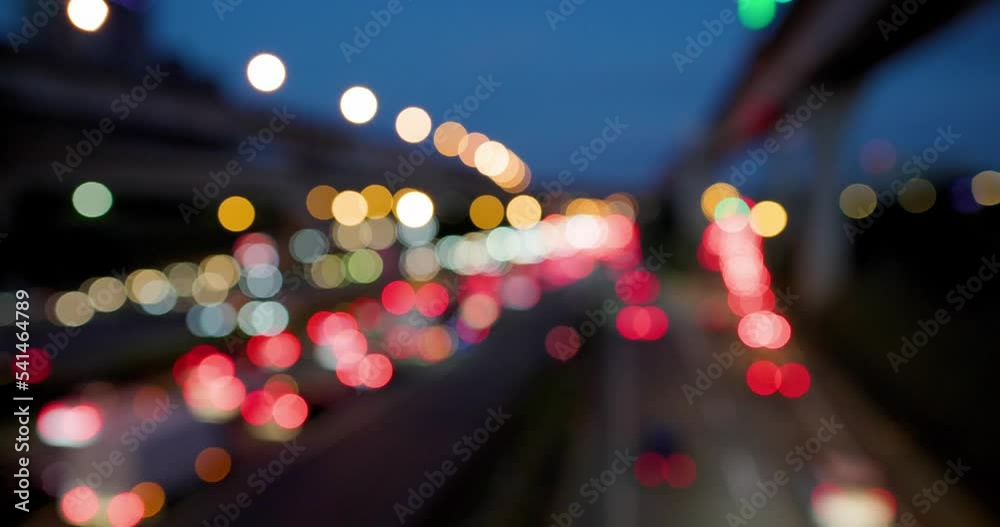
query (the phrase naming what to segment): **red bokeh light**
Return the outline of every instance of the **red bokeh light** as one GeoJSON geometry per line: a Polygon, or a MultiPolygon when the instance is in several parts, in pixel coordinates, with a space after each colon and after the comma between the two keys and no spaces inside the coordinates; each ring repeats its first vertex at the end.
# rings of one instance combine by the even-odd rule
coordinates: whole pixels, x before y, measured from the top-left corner
{"type": "Polygon", "coordinates": [[[410,284],[404,281],[398,280],[388,283],[383,289],[381,295],[382,304],[386,311],[395,315],[402,315],[408,312],[414,307],[416,299],[416,294],[410,284]]]}
{"type": "Polygon", "coordinates": [[[654,341],[660,339],[667,333],[669,326],[669,320],[666,314],[661,308],[654,306],[647,306],[645,309],[650,319],[650,327],[648,331],[644,336],[644,340],[654,341]]]}
{"type": "Polygon", "coordinates": [[[693,458],[685,454],[676,453],[668,456],[663,465],[662,476],[669,486],[676,488],[688,488],[694,483],[697,473],[697,466],[693,458]]]}
{"type": "Polygon", "coordinates": [[[187,378],[201,362],[205,358],[213,354],[220,354],[219,350],[207,344],[201,344],[195,346],[185,354],[178,358],[173,367],[173,375],[177,384],[182,386],[186,382],[187,378]]]}
{"type": "Polygon", "coordinates": [[[65,493],[60,501],[60,511],[65,519],[70,523],[80,525],[90,522],[96,515],[100,507],[99,499],[95,492],[88,486],[79,486],[71,489],[65,493]]]}
{"type": "Polygon", "coordinates": [[[810,501],[813,508],[815,509],[823,498],[829,495],[841,492],[840,487],[832,483],[825,482],[817,485],[811,493],[810,501]]]}
{"type": "Polygon", "coordinates": [[[358,375],[364,385],[370,388],[377,389],[385,386],[391,379],[393,375],[393,367],[391,361],[385,355],[377,354],[372,354],[364,357],[358,365],[358,375]]]}
{"type": "Polygon", "coordinates": [[[263,425],[270,421],[273,417],[273,409],[275,398],[271,393],[263,390],[256,390],[247,394],[241,406],[241,414],[246,422],[252,425],[263,425]]]}
{"type": "Polygon", "coordinates": [[[295,364],[301,355],[301,343],[292,333],[284,332],[271,336],[259,335],[251,337],[247,344],[247,355],[250,361],[257,366],[280,370],[285,369],[295,364]]]}
{"type": "Polygon", "coordinates": [[[811,377],[808,371],[803,365],[796,363],[788,363],[781,366],[779,371],[780,385],[779,390],[782,395],[789,398],[797,398],[806,394],[810,388],[811,382],[811,377]]]}
{"type": "Polygon", "coordinates": [[[103,427],[103,419],[98,407],[90,403],[83,403],[73,406],[60,402],[53,402],[46,405],[40,410],[38,420],[38,432],[48,443],[64,446],[80,446],[94,439],[100,432],[103,427]]]}
{"type": "Polygon", "coordinates": [[[246,392],[244,383],[239,379],[233,376],[224,376],[209,381],[206,385],[208,400],[208,404],[216,409],[224,411],[232,411],[239,407],[244,401],[246,392]]]}
{"type": "Polygon", "coordinates": [[[773,363],[769,361],[757,361],[750,365],[747,372],[746,381],[748,386],[753,393],[763,396],[773,395],[779,388],[781,384],[781,374],[779,368],[773,363]]]}
{"type": "Polygon", "coordinates": [[[460,339],[465,342],[471,344],[476,344],[481,342],[489,336],[490,331],[489,327],[478,329],[471,328],[460,319],[456,322],[456,331],[460,339]]]}
{"type": "Polygon", "coordinates": [[[661,339],[669,329],[669,320],[666,314],[661,308],[654,306],[626,306],[619,311],[616,321],[616,328],[623,337],[629,340],[646,340],[651,341],[661,339]]]}
{"type": "Polygon", "coordinates": [[[728,295],[728,304],[732,312],[736,315],[742,317],[754,312],[774,310],[775,304],[775,296],[770,290],[766,290],[763,294],[758,294],[742,295],[731,292],[728,295]]]}
{"type": "Polygon", "coordinates": [[[415,301],[418,312],[426,317],[436,317],[442,315],[447,309],[449,305],[449,295],[446,288],[436,283],[427,283],[420,287],[416,294],[415,301]]]}
{"type": "Polygon", "coordinates": [[[787,344],[791,336],[791,327],[787,320],[782,316],[770,311],[757,311],[746,315],[740,321],[737,328],[737,332],[740,339],[746,346],[753,348],[761,348],[778,349],[787,344]]]}
{"type": "Polygon", "coordinates": [[[874,488],[868,491],[882,502],[889,506],[894,517],[898,510],[898,503],[893,493],[888,490],[881,488],[874,488]]]}
{"type": "Polygon", "coordinates": [[[653,452],[646,452],[639,455],[634,464],[634,473],[637,480],[642,486],[649,487],[654,487],[659,485],[662,481],[662,477],[661,473],[664,461],[664,459],[659,453],[653,452]]]}
{"type": "Polygon", "coordinates": [[[359,355],[359,359],[368,352],[368,343],[366,337],[361,333],[354,329],[345,329],[337,333],[332,339],[330,343],[332,352],[338,360],[348,355],[359,355]]]}
{"type": "Polygon", "coordinates": [[[193,377],[199,382],[208,382],[221,377],[229,377],[235,375],[235,364],[229,356],[216,352],[203,357],[199,362],[195,368],[193,377]]]}
{"type": "Polygon", "coordinates": [[[308,407],[304,399],[300,396],[296,394],[286,394],[277,398],[274,403],[272,411],[273,420],[279,426],[286,429],[294,429],[300,427],[305,421],[308,415],[308,407]]]}
{"type": "Polygon", "coordinates": [[[321,311],[314,314],[307,323],[307,334],[312,341],[317,344],[329,344],[338,333],[345,330],[358,330],[358,325],[357,320],[348,313],[339,312],[335,313],[326,311],[321,311]]]}
{"type": "Polygon", "coordinates": [[[545,345],[547,353],[554,358],[564,362],[576,355],[583,343],[582,339],[576,330],[568,326],[556,326],[549,331],[545,340],[545,345]]]}
{"type": "Polygon", "coordinates": [[[336,377],[346,386],[356,388],[363,385],[363,381],[360,375],[358,366],[363,358],[363,356],[357,355],[353,355],[342,359],[338,359],[336,370],[336,377]]]}
{"type": "Polygon", "coordinates": [[[111,527],[131,527],[137,524],[142,520],[145,510],[145,506],[142,500],[137,494],[130,492],[125,492],[115,495],[109,502],[107,508],[107,514],[111,527]]]}
{"type": "Polygon", "coordinates": [[[880,174],[885,173],[893,169],[897,160],[897,155],[895,146],[886,139],[877,138],[870,140],[863,145],[859,155],[859,163],[865,172],[872,174],[880,174]]]}
{"type": "Polygon", "coordinates": [[[384,312],[381,303],[374,299],[367,297],[358,297],[350,303],[348,311],[353,315],[359,328],[372,329],[377,328],[381,322],[384,312]]]}

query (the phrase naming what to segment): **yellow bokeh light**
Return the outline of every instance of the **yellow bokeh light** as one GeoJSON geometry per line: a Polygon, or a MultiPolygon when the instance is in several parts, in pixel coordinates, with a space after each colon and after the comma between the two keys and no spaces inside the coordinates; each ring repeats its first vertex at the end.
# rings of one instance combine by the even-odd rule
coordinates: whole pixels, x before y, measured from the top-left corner
{"type": "Polygon", "coordinates": [[[474,225],[481,229],[491,229],[497,227],[503,221],[505,212],[502,202],[494,196],[488,195],[478,196],[471,204],[469,211],[470,218],[474,225]]]}
{"type": "Polygon", "coordinates": [[[260,53],[252,58],[248,63],[246,69],[247,78],[252,87],[262,92],[273,92],[279,88],[284,84],[286,77],[286,69],[281,59],[274,55],[269,53],[260,53]]]}
{"type": "Polygon", "coordinates": [[[354,191],[346,191],[338,194],[334,199],[332,205],[332,209],[333,215],[337,222],[346,225],[351,226],[360,224],[367,217],[368,211],[368,203],[362,194],[354,191]]]}
{"type": "Polygon", "coordinates": [[[515,194],[521,192],[527,188],[531,181],[531,174],[527,165],[513,152],[508,150],[509,156],[508,164],[500,174],[491,179],[504,190],[509,193],[515,194]]]}
{"type": "Polygon", "coordinates": [[[609,214],[618,214],[633,220],[635,219],[638,206],[634,197],[626,193],[616,193],[607,197],[606,200],[609,214]]]}
{"type": "Polygon", "coordinates": [[[869,186],[862,184],[851,184],[842,191],[840,196],[839,203],[842,212],[849,217],[856,219],[861,219],[870,215],[877,208],[877,196],[874,190],[869,186]]]}
{"type": "Polygon", "coordinates": [[[310,215],[314,218],[320,220],[328,220],[333,218],[332,203],[338,192],[333,187],[326,185],[319,185],[310,190],[306,198],[306,207],[310,215]]]}
{"type": "Polygon", "coordinates": [[[126,300],[125,285],[117,279],[112,277],[103,277],[95,280],[90,284],[87,290],[87,294],[94,309],[101,312],[111,312],[115,311],[123,306],[126,300]]]}
{"type": "Polygon", "coordinates": [[[232,232],[240,232],[245,230],[251,226],[255,218],[255,210],[251,202],[247,199],[241,196],[232,196],[223,200],[218,209],[218,219],[223,228],[232,232]]]}
{"type": "Polygon", "coordinates": [[[907,211],[913,213],[921,213],[930,209],[936,201],[936,191],[932,183],[925,179],[919,178],[913,178],[906,182],[899,194],[900,205],[907,211]]]}
{"type": "Polygon", "coordinates": [[[502,144],[496,141],[486,141],[476,149],[473,157],[476,168],[484,175],[491,178],[501,175],[510,163],[510,156],[506,147],[502,144]]]}
{"type": "Polygon", "coordinates": [[[203,450],[197,457],[195,461],[195,470],[199,478],[206,482],[213,483],[219,482],[229,474],[232,463],[229,453],[224,449],[216,447],[210,447],[203,450]]]}
{"type": "Polygon", "coordinates": [[[367,247],[374,250],[382,250],[387,248],[396,242],[397,237],[396,232],[396,222],[389,218],[377,218],[364,222],[368,225],[371,235],[367,247]]]}
{"type": "Polygon", "coordinates": [[[89,322],[94,315],[94,309],[88,296],[82,292],[74,291],[60,295],[55,302],[54,311],[55,320],[60,324],[65,326],[74,327],[80,326],[89,322]]]}
{"type": "Polygon", "coordinates": [[[732,185],[725,183],[716,183],[706,188],[701,197],[701,209],[706,218],[710,221],[714,221],[715,210],[717,206],[723,199],[730,198],[739,198],[739,191],[732,185]]]}
{"type": "Polygon", "coordinates": [[[398,203],[401,198],[405,195],[410,192],[414,192],[417,190],[410,187],[403,187],[394,193],[393,197],[394,203],[398,203]]]}
{"type": "Polygon", "coordinates": [[[357,225],[351,226],[340,224],[334,224],[331,230],[332,237],[336,245],[342,249],[349,251],[358,250],[365,247],[372,241],[373,235],[372,230],[368,222],[366,221],[357,225]]]}
{"type": "Polygon", "coordinates": [[[402,195],[397,202],[395,208],[395,213],[399,222],[408,227],[415,228],[420,227],[426,224],[432,219],[434,212],[434,206],[432,201],[429,196],[422,192],[413,190],[402,195]]]}
{"type": "Polygon", "coordinates": [[[475,154],[478,148],[489,140],[487,136],[481,133],[473,132],[468,134],[459,141],[459,157],[463,164],[472,168],[476,168],[475,158],[475,154]]]}
{"type": "Polygon", "coordinates": [[[166,275],[160,271],[155,269],[141,269],[133,272],[126,279],[125,285],[129,299],[136,303],[149,305],[158,303],[165,299],[171,292],[172,287],[166,275]]]}
{"type": "Polygon", "coordinates": [[[752,231],[762,237],[772,237],[781,233],[785,228],[787,224],[787,214],[783,206],[776,202],[772,201],[763,201],[758,203],[751,209],[749,220],[752,231]]]}
{"type": "Polygon", "coordinates": [[[585,198],[577,198],[570,202],[565,209],[565,214],[569,216],[582,214],[600,216],[598,215],[603,215],[607,208],[605,204],[600,200],[585,198]]]}
{"type": "Polygon", "coordinates": [[[361,86],[354,86],[345,91],[340,100],[340,109],[343,116],[350,122],[356,124],[363,124],[368,122],[377,114],[378,104],[376,96],[369,88],[361,86]]]}
{"type": "Polygon", "coordinates": [[[408,107],[401,111],[396,118],[395,127],[400,138],[409,143],[418,143],[425,140],[430,134],[432,127],[432,122],[428,113],[424,110],[418,107],[408,107]]]}
{"type": "Polygon", "coordinates": [[[198,276],[192,284],[192,297],[197,304],[207,306],[220,304],[226,300],[230,286],[226,282],[224,277],[215,273],[205,273],[198,276]]]}
{"type": "Polygon", "coordinates": [[[519,157],[513,152],[508,150],[508,161],[503,171],[497,175],[492,177],[493,181],[498,185],[502,187],[508,187],[515,186],[523,180],[524,176],[525,166],[519,157]]]}
{"type": "Polygon", "coordinates": [[[518,229],[528,229],[532,227],[540,221],[542,214],[541,204],[533,197],[526,195],[520,195],[513,198],[507,205],[506,212],[508,223],[512,226],[518,229]]]}
{"type": "MultiPolygon", "coordinates": [[[[230,288],[236,285],[240,279],[241,271],[241,267],[238,261],[231,256],[224,254],[217,254],[205,258],[200,264],[200,269],[203,274],[208,275],[212,275],[221,279],[225,288],[230,288]]],[[[212,281],[213,285],[220,282],[212,281]]]]}
{"type": "Polygon", "coordinates": [[[456,122],[448,121],[439,125],[434,134],[433,141],[438,152],[447,157],[454,157],[459,155],[462,140],[465,139],[468,134],[464,126],[456,122]]]}
{"type": "Polygon", "coordinates": [[[368,209],[367,213],[367,217],[375,219],[385,217],[391,212],[393,204],[393,197],[390,191],[386,187],[379,185],[370,185],[361,191],[362,196],[366,199],[368,209]]]}
{"type": "Polygon", "coordinates": [[[66,13],[71,24],[82,31],[91,32],[98,30],[105,22],[109,13],[109,8],[105,1],[101,0],[70,0],[66,6],[66,13]]]}
{"type": "Polygon", "coordinates": [[[974,198],[979,205],[990,206],[1000,204],[1000,172],[991,170],[986,170],[978,174],[973,178],[971,186],[974,198]]]}
{"type": "Polygon", "coordinates": [[[165,268],[164,272],[179,296],[184,297],[192,296],[193,284],[197,277],[199,272],[198,266],[189,262],[178,262],[180,263],[170,264],[165,268]]]}
{"type": "Polygon", "coordinates": [[[511,194],[516,194],[525,191],[532,181],[530,167],[525,163],[517,159],[519,167],[515,177],[510,180],[502,181],[495,179],[494,180],[502,189],[511,194]]]}
{"type": "Polygon", "coordinates": [[[162,487],[156,483],[147,481],[138,484],[130,491],[135,494],[142,500],[144,507],[143,518],[149,518],[156,515],[163,507],[165,503],[165,493],[162,487]]]}
{"type": "Polygon", "coordinates": [[[312,263],[310,270],[310,277],[313,284],[319,288],[328,289],[339,286],[344,281],[346,272],[345,267],[340,257],[335,255],[328,254],[322,256],[312,263]]]}

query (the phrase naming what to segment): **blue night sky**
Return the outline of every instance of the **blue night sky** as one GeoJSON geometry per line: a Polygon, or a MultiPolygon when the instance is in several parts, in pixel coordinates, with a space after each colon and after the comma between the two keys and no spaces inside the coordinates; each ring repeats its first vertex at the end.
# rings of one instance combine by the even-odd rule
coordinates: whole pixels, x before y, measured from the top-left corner
{"type": "MultiPolygon", "coordinates": [[[[559,0],[510,0],[502,3],[461,0],[400,0],[403,10],[348,64],[340,48],[341,41],[353,44],[355,28],[373,20],[368,11],[385,9],[389,0],[290,2],[244,0],[220,21],[210,0],[153,1],[151,29],[154,44],[160,52],[178,55],[196,71],[217,79],[227,93],[243,103],[265,107],[282,104],[346,128],[336,106],[340,93],[353,84],[369,85],[380,98],[379,113],[371,124],[351,130],[373,142],[397,142],[392,127],[397,111],[412,104],[426,108],[438,124],[447,109],[474,92],[478,77],[490,75],[502,85],[463,124],[512,146],[543,178],[573,167],[570,153],[600,134],[605,118],[618,117],[630,127],[577,179],[599,189],[638,189],[653,182],[663,169],[698,133],[736,80],[762,34],[732,23],[681,74],[672,60],[703,27],[702,23],[735,6],[732,0],[693,2],[633,0],[586,0],[553,31],[544,11],[558,9],[559,0]],[[264,50],[282,57],[288,69],[288,81],[276,94],[262,95],[249,88],[243,72],[248,58],[264,50]]],[[[873,136],[893,140],[902,156],[927,146],[937,126],[948,124],[971,131],[959,150],[963,158],[998,165],[995,94],[1000,92],[1000,74],[995,67],[993,27],[1000,23],[1000,8],[993,4],[966,18],[960,25],[871,76],[863,87],[845,154],[846,180],[856,168],[857,148],[873,136]]],[[[10,1],[0,14],[5,27],[14,23],[10,1]]]]}

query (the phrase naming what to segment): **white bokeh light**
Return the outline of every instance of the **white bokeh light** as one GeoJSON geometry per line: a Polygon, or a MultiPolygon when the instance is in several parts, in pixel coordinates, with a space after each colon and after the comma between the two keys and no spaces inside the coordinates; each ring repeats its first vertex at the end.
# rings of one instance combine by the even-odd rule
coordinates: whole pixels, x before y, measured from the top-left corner
{"type": "Polygon", "coordinates": [[[268,53],[262,53],[253,57],[248,63],[246,70],[247,77],[251,85],[256,89],[262,92],[273,92],[279,88],[284,84],[286,77],[286,70],[282,61],[275,55],[268,53]]]}
{"type": "Polygon", "coordinates": [[[72,24],[79,29],[88,32],[92,32],[98,30],[105,22],[109,13],[109,6],[102,0],[70,0],[66,7],[66,12],[69,19],[72,24]]]}
{"type": "Polygon", "coordinates": [[[345,91],[340,100],[340,109],[344,117],[349,121],[355,124],[363,124],[369,122],[375,115],[378,108],[378,104],[376,96],[370,89],[360,86],[354,86],[345,91]]]}

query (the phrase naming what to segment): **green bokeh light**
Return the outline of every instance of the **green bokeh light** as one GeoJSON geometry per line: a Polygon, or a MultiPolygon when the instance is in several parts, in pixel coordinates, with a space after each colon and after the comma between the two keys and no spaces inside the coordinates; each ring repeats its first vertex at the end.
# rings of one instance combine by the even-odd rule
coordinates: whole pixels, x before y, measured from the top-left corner
{"type": "Polygon", "coordinates": [[[776,13],[776,4],[775,0],[739,0],[738,5],[738,13],[740,21],[745,27],[755,30],[761,29],[767,26],[774,20],[776,13]]]}
{"type": "Polygon", "coordinates": [[[745,201],[736,197],[729,197],[720,201],[716,207],[714,213],[714,218],[718,223],[734,216],[749,217],[750,209],[745,201]]]}
{"type": "Polygon", "coordinates": [[[383,266],[382,260],[378,253],[369,249],[363,249],[347,254],[346,261],[347,273],[351,280],[357,283],[365,284],[374,282],[382,274],[383,266]]]}
{"type": "Polygon", "coordinates": [[[112,206],[113,200],[112,194],[108,188],[102,184],[97,182],[85,182],[76,188],[72,196],[72,201],[74,208],[80,215],[90,218],[96,218],[102,216],[108,212],[112,206]]]}

